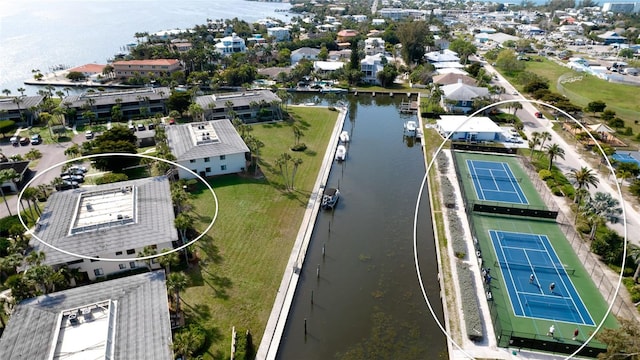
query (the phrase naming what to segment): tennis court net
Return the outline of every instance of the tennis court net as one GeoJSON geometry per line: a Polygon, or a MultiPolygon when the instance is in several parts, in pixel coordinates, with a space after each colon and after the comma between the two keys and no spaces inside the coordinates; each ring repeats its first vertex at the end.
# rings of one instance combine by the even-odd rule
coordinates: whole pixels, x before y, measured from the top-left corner
{"type": "Polygon", "coordinates": [[[519,270],[524,270],[537,273],[539,272],[552,273],[556,273],[560,274],[564,272],[568,275],[572,275],[575,273],[575,269],[567,267],[562,264],[556,264],[552,266],[546,265],[526,264],[511,262],[502,262],[496,261],[494,265],[502,269],[519,270]]]}
{"type": "Polygon", "coordinates": [[[467,177],[471,179],[486,180],[490,180],[498,182],[515,182],[519,183],[522,181],[522,177],[502,176],[488,175],[470,174],[468,172],[467,177]]]}

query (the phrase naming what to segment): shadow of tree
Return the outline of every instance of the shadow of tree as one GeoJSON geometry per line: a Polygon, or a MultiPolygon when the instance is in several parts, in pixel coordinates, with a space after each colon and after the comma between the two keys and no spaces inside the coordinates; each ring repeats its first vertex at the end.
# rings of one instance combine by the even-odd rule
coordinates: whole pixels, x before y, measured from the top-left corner
{"type": "Polygon", "coordinates": [[[185,321],[190,322],[206,321],[211,319],[211,311],[209,306],[205,304],[199,304],[191,305],[187,303],[182,300],[182,304],[184,304],[183,310],[185,315],[185,321]]]}
{"type": "Polygon", "coordinates": [[[203,277],[203,281],[214,291],[216,297],[226,300],[229,298],[227,291],[233,284],[230,278],[222,276],[215,274],[207,269],[203,269],[203,271],[207,276],[205,280],[203,277]]]}

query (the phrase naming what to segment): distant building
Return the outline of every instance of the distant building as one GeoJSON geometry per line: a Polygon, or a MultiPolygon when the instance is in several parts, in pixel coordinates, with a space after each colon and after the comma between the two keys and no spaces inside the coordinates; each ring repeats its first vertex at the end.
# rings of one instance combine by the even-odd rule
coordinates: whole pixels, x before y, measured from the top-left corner
{"type": "Polygon", "coordinates": [[[210,120],[227,119],[232,117],[229,111],[231,109],[239,119],[246,123],[251,123],[276,119],[280,119],[279,108],[281,101],[279,97],[269,90],[258,90],[252,91],[206,95],[197,97],[196,102],[204,111],[204,119],[210,120]]]}
{"type": "MultiPolygon", "coordinates": [[[[167,141],[172,153],[176,158],[176,162],[203,177],[237,173],[244,171],[246,166],[246,156],[249,152],[248,148],[229,119],[210,121],[168,126],[166,130],[167,141]]],[[[179,167],[178,172],[181,179],[195,178],[193,174],[179,167]]]]}
{"type": "Polygon", "coordinates": [[[83,74],[87,78],[93,78],[95,79],[98,75],[102,76],[103,71],[106,65],[102,64],[98,64],[92,63],[94,64],[87,64],[72,68],[71,68],[66,71],[71,72],[79,72],[83,74]]]}
{"type": "MultiPolygon", "coordinates": [[[[55,192],[50,196],[39,220],[35,227],[35,233],[43,242],[69,252],[99,258],[124,259],[120,262],[114,261],[98,261],[79,258],[53,249],[33,239],[29,242],[35,251],[43,251],[46,256],[44,263],[56,267],[66,265],[71,269],[77,269],[90,280],[102,278],[115,273],[146,266],[145,262],[128,260],[136,257],[146,246],[159,250],[172,249],[178,244],[178,233],[173,224],[175,219],[168,178],[162,176],[55,192]]],[[[151,261],[150,268],[160,268],[159,263],[151,261]]]]}
{"type": "Polygon", "coordinates": [[[290,38],[290,31],[288,28],[284,27],[272,27],[267,29],[267,33],[269,37],[273,38],[274,40],[278,42],[283,41],[288,41],[290,38]]]}
{"type": "Polygon", "coordinates": [[[318,60],[318,56],[321,50],[307,47],[302,47],[291,52],[290,58],[292,66],[296,64],[303,59],[307,60],[312,61],[318,60]]]}
{"type": "Polygon", "coordinates": [[[173,360],[171,325],[164,271],[156,271],[74,288],[25,300],[16,305],[0,341],[0,359],[128,359],[151,360],[173,360]]]}
{"type": "Polygon", "coordinates": [[[182,69],[179,60],[175,59],[150,59],[148,60],[128,60],[116,61],[112,63],[114,75],[118,78],[125,79],[137,76],[158,77],[165,76],[182,69]]]}
{"type": "Polygon", "coordinates": [[[436,51],[430,52],[425,54],[425,57],[429,63],[450,62],[459,62],[460,60],[457,53],[451,50],[445,49],[446,50],[436,51]]]}
{"type": "Polygon", "coordinates": [[[398,21],[406,19],[419,20],[424,20],[427,13],[427,11],[423,10],[410,9],[392,8],[383,8],[379,9],[377,13],[380,17],[393,20],[398,21]]]}
{"type": "Polygon", "coordinates": [[[449,112],[468,113],[473,107],[473,100],[490,96],[489,92],[487,88],[467,85],[461,82],[453,84],[441,86],[441,89],[443,93],[442,98],[441,105],[445,110],[449,112]]]}
{"type": "Polygon", "coordinates": [[[598,38],[602,40],[605,45],[614,44],[618,44],[625,43],[627,39],[626,37],[618,35],[616,32],[612,31],[608,31],[603,34],[597,35],[598,38]]]}
{"type": "Polygon", "coordinates": [[[38,95],[36,96],[26,96],[4,97],[0,97],[0,120],[12,120],[17,123],[21,124],[23,120],[28,124],[31,124],[39,113],[39,106],[43,101],[45,97],[38,95]]]}
{"type": "Polygon", "coordinates": [[[343,68],[345,64],[344,62],[336,61],[314,61],[313,66],[315,71],[321,74],[326,74],[343,68]]]}
{"type": "Polygon", "coordinates": [[[164,30],[153,33],[148,36],[150,40],[157,40],[155,41],[163,40],[176,39],[174,38],[181,37],[184,33],[188,33],[191,31],[187,30],[176,29],[173,29],[169,30],[164,30]]]}
{"type": "Polygon", "coordinates": [[[346,30],[342,30],[337,33],[337,42],[339,43],[348,42],[359,34],[358,31],[351,29],[344,29],[346,30]]]}
{"type": "Polygon", "coordinates": [[[367,21],[368,18],[367,15],[357,14],[359,15],[352,15],[351,17],[355,22],[360,23],[367,21]]]}
{"type": "Polygon", "coordinates": [[[73,124],[77,121],[84,121],[83,117],[84,109],[88,107],[92,112],[96,114],[98,121],[106,121],[111,119],[113,105],[119,104],[124,118],[129,119],[139,116],[143,113],[150,115],[166,113],[166,101],[169,97],[171,93],[171,89],[164,87],[157,88],[140,88],[112,91],[85,93],[78,95],[72,95],[64,98],[60,106],[71,109],[75,109],[75,118],[67,118],[67,122],[73,124]]]}
{"type": "Polygon", "coordinates": [[[385,53],[386,49],[385,48],[385,42],[382,38],[376,37],[372,37],[365,39],[364,43],[365,43],[364,49],[366,55],[373,55],[378,54],[385,53]]]}
{"type": "Polygon", "coordinates": [[[602,7],[602,12],[625,13],[636,13],[640,12],[640,2],[623,2],[617,3],[605,2],[602,7]]]}
{"type": "Polygon", "coordinates": [[[225,56],[229,56],[235,53],[242,53],[246,52],[245,40],[240,37],[238,37],[236,33],[232,33],[231,36],[227,36],[220,39],[220,41],[215,44],[216,51],[221,54],[225,56]]]}
{"type": "Polygon", "coordinates": [[[364,74],[364,77],[362,79],[363,82],[375,84],[380,84],[376,74],[384,69],[384,65],[386,61],[386,57],[382,54],[377,54],[375,55],[367,56],[360,61],[361,66],[361,70],[364,74]]]}

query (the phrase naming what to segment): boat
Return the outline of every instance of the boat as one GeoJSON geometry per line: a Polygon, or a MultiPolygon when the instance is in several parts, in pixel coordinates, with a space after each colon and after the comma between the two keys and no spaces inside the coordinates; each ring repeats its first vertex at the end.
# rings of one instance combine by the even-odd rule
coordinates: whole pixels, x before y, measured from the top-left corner
{"type": "Polygon", "coordinates": [[[406,121],[404,125],[404,135],[407,136],[416,136],[417,127],[417,123],[414,121],[406,121]]]}
{"type": "Polygon", "coordinates": [[[335,159],[338,161],[344,161],[346,158],[346,147],[343,145],[338,145],[338,146],[336,150],[335,159]]]}
{"type": "Polygon", "coordinates": [[[346,89],[341,88],[329,87],[328,86],[320,89],[320,92],[323,93],[336,93],[334,94],[341,93],[346,93],[349,91],[346,89]]]}
{"type": "Polygon", "coordinates": [[[340,135],[339,136],[340,141],[344,143],[345,143],[349,142],[350,138],[349,137],[349,133],[346,131],[342,131],[340,135]]]}
{"type": "Polygon", "coordinates": [[[321,206],[324,209],[333,209],[338,201],[340,194],[339,190],[336,188],[325,188],[325,190],[323,194],[321,206]]]}

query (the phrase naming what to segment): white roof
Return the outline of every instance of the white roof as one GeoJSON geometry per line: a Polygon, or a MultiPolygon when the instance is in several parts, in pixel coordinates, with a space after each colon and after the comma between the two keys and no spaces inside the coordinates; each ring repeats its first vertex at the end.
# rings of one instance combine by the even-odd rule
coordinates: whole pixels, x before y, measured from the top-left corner
{"type": "Polygon", "coordinates": [[[442,133],[461,132],[490,133],[501,133],[502,129],[488,117],[474,117],[466,121],[468,116],[460,115],[440,115],[441,119],[436,121],[437,127],[442,133]]]}
{"type": "Polygon", "coordinates": [[[345,66],[343,62],[335,61],[314,61],[314,69],[318,70],[327,71],[334,71],[340,69],[345,66]]]}
{"type": "Polygon", "coordinates": [[[441,69],[437,69],[436,72],[438,74],[446,74],[451,73],[464,75],[468,75],[469,74],[465,71],[461,69],[453,68],[443,68],[441,69]]]}

